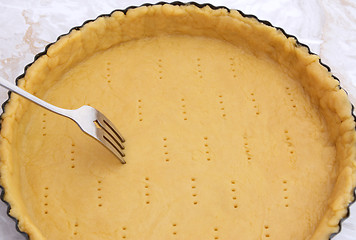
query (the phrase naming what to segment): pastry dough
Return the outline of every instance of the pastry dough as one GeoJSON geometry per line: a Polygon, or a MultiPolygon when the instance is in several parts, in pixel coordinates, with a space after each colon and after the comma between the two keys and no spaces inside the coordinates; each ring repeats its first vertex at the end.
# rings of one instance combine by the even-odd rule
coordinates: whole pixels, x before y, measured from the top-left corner
{"type": "Polygon", "coordinates": [[[347,205],[352,199],[352,190],[355,186],[355,125],[351,112],[351,106],[344,91],[338,88],[338,83],[319,62],[319,58],[274,28],[265,25],[252,18],[243,17],[237,11],[213,10],[208,7],[159,5],[128,10],[126,15],[118,11],[107,17],[102,17],[63,37],[48,49],[47,53],[35,61],[19,84],[22,88],[59,107],[74,109],[86,104],[97,108],[113,122],[126,138],[126,165],[122,165],[115,157],[97,142],[84,134],[73,122],[41,108],[13,93],[4,110],[1,133],[1,183],[6,191],[5,199],[12,205],[11,215],[19,219],[19,227],[34,240],[77,239],[274,239],[325,239],[338,230],[339,220],[345,215],[347,205]]]}

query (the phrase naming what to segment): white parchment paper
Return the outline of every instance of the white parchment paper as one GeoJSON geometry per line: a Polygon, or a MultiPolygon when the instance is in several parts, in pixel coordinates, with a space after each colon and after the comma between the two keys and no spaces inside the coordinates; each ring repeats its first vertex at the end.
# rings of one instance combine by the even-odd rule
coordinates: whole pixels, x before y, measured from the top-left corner
{"type": "MultiPolygon", "coordinates": [[[[223,5],[230,8],[239,9],[246,13],[253,14],[264,20],[268,20],[275,26],[281,27],[288,33],[297,36],[300,41],[308,45],[314,53],[319,54],[323,62],[330,67],[334,75],[340,79],[342,85],[348,92],[352,103],[356,104],[356,1],[350,0],[243,0],[235,1],[219,0],[196,1],[201,3],[208,2],[214,5],[223,5]]],[[[146,2],[137,0],[129,1],[104,0],[100,1],[90,0],[63,0],[59,1],[43,0],[10,0],[12,1],[0,1],[0,76],[13,82],[17,76],[23,73],[24,66],[32,61],[35,54],[44,50],[45,45],[56,40],[59,35],[67,33],[70,28],[80,25],[86,20],[96,18],[99,14],[109,13],[115,9],[122,9],[132,5],[140,5],[146,2]]],[[[15,230],[15,224],[6,214],[6,206],[0,201],[0,240],[21,240],[26,239],[15,230]]],[[[351,209],[351,216],[343,224],[342,232],[333,239],[338,240],[356,240],[356,203],[351,209]]],[[[0,104],[7,99],[7,91],[0,88],[0,104]]],[[[154,3],[159,1],[150,1],[154,3]]]]}

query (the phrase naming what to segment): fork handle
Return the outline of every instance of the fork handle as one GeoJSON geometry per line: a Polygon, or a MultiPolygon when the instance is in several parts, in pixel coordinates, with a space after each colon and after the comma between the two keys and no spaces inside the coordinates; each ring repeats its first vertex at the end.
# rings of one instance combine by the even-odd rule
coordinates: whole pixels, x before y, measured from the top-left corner
{"type": "Polygon", "coordinates": [[[20,95],[37,104],[42,107],[66,117],[71,118],[71,112],[72,110],[65,109],[57,107],[42,100],[31,94],[20,88],[14,84],[0,77],[0,85],[7,89],[20,95]]]}

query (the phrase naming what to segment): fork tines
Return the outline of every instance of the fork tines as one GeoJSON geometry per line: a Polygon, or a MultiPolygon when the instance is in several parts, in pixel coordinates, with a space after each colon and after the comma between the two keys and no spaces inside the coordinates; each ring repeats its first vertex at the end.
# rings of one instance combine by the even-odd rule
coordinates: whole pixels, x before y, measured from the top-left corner
{"type": "Polygon", "coordinates": [[[126,141],[123,137],[115,127],[113,123],[102,114],[98,111],[96,123],[101,127],[102,131],[101,130],[102,143],[107,147],[118,157],[121,162],[121,163],[125,164],[126,162],[123,157],[125,156],[124,152],[123,151],[125,148],[123,144],[126,141]]]}

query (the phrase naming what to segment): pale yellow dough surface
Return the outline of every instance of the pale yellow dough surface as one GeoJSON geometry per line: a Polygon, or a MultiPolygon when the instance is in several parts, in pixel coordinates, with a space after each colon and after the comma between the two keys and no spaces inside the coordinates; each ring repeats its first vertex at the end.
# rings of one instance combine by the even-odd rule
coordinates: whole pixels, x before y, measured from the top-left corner
{"type": "Polygon", "coordinates": [[[296,47],[293,39],[286,39],[282,34],[251,19],[242,18],[237,12],[165,5],[130,10],[126,16],[117,12],[110,18],[101,18],[64,38],[50,48],[47,54],[35,62],[19,85],[49,102],[64,108],[75,109],[85,104],[97,108],[112,120],[126,138],[126,166],[122,164],[97,142],[87,136],[72,122],[13,95],[3,117],[1,153],[1,183],[6,189],[6,200],[12,204],[12,215],[20,219],[20,228],[30,234],[31,240],[48,239],[125,239],[129,240],[152,239],[268,239],[279,240],[325,239],[338,229],[337,223],[345,213],[355,182],[355,136],[351,107],[343,90],[338,90],[338,84],[318,62],[318,58],[307,53],[306,48],[296,47]],[[249,41],[248,31],[255,33],[249,41]]]}

